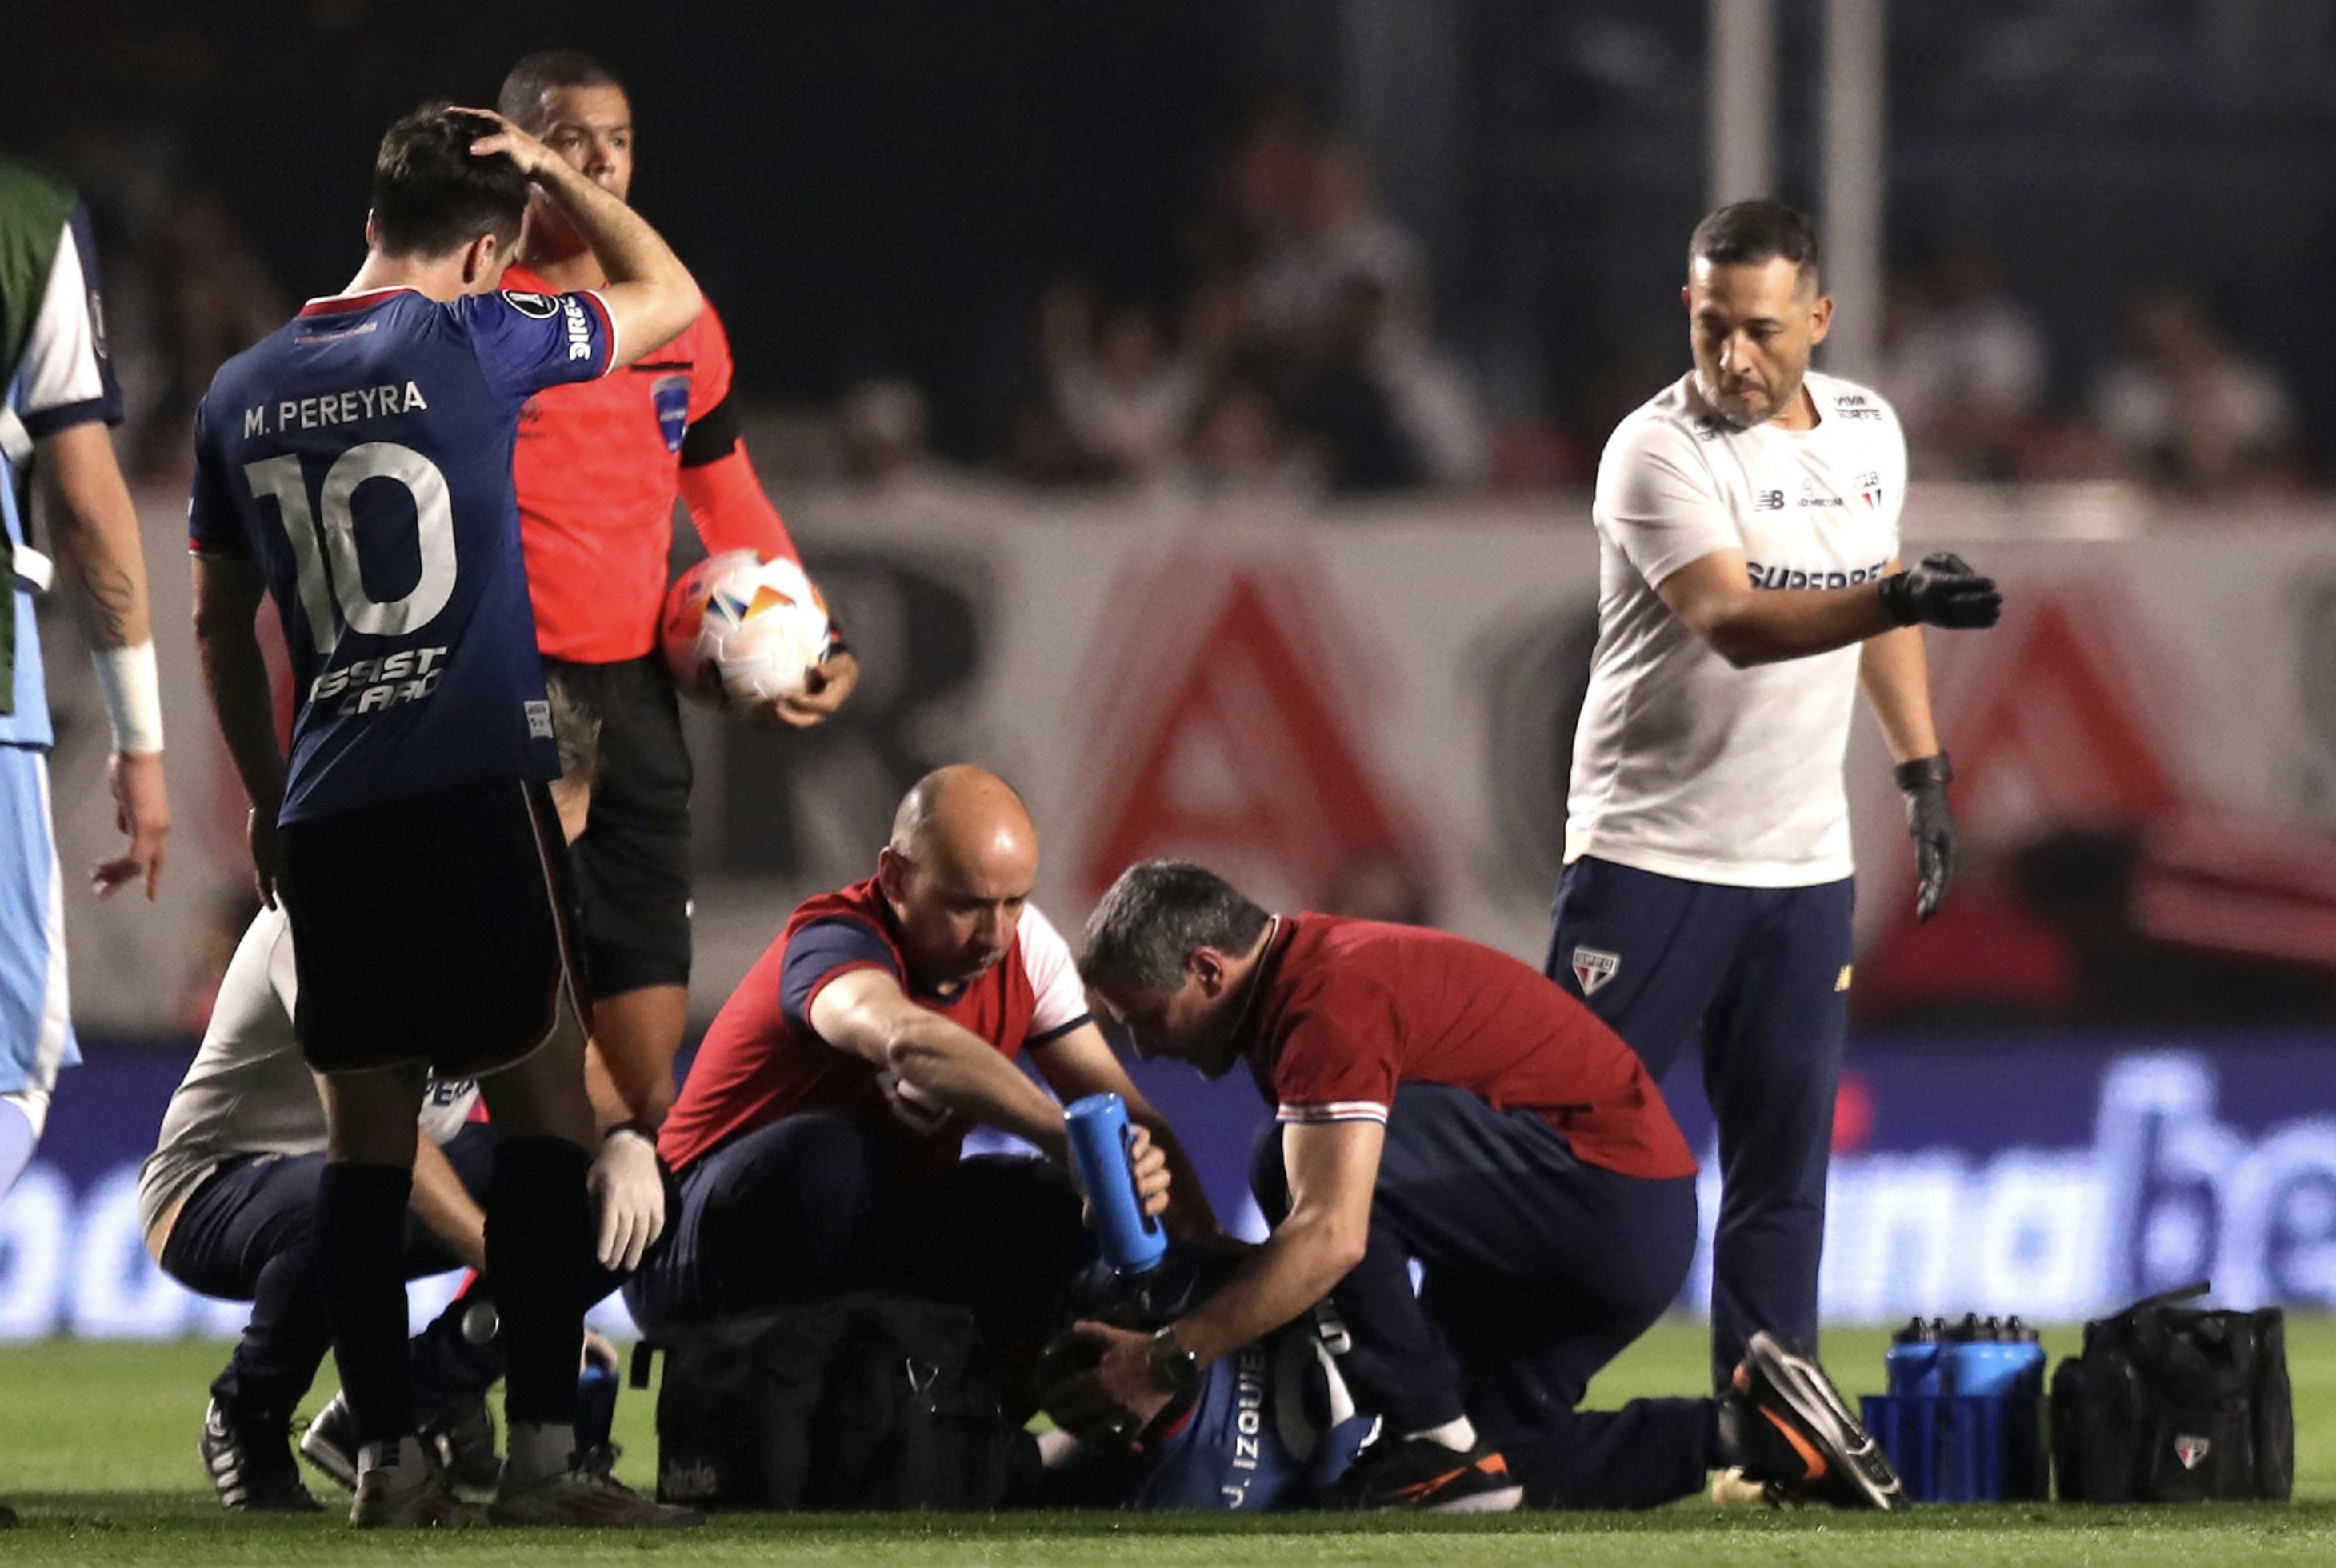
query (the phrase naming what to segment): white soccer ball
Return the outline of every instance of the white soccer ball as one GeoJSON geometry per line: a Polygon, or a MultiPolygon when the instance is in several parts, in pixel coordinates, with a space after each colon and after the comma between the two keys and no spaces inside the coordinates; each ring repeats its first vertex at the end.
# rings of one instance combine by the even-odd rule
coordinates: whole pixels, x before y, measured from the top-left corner
{"type": "Polygon", "coordinates": [[[824,659],[832,647],[833,630],[823,597],[795,562],[740,550],[718,553],[693,566],[671,585],[665,602],[661,628],[663,650],[678,688],[699,700],[724,706],[761,706],[804,690],[810,670],[824,659]]]}

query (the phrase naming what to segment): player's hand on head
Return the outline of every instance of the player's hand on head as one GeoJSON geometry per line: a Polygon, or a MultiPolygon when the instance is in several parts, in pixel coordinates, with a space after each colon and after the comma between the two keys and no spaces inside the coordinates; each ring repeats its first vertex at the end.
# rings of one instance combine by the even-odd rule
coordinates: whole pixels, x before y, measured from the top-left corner
{"type": "Polygon", "coordinates": [[[116,826],[131,841],[122,852],[101,862],[92,872],[92,891],[102,900],[142,878],[148,901],[154,900],[167,856],[167,840],[170,823],[161,753],[115,753],[109,763],[108,782],[116,807],[116,826]]]}
{"type": "Polygon", "coordinates": [[[501,153],[510,156],[523,174],[532,177],[547,166],[547,161],[562,161],[541,142],[495,111],[458,106],[451,112],[492,122],[496,129],[474,141],[470,149],[472,156],[483,158],[501,153]]]}

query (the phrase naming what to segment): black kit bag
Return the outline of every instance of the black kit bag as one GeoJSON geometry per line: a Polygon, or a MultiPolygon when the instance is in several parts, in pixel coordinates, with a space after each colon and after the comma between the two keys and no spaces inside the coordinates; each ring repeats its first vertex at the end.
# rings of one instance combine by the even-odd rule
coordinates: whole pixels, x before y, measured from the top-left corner
{"type": "Polygon", "coordinates": [[[871,1293],[666,1334],[643,1341],[633,1355],[632,1383],[647,1387],[651,1357],[662,1349],[667,1366],[657,1401],[658,1499],[711,1509],[984,1511],[1005,1505],[1031,1483],[1038,1466],[1034,1438],[1009,1418],[979,1368],[984,1347],[969,1310],[944,1303],[871,1293]]]}
{"type": "Polygon", "coordinates": [[[2288,1500],[2293,1483],[2293,1420],[2282,1310],[2202,1310],[2178,1306],[2210,1289],[2205,1281],[2145,1299],[2109,1317],[2085,1324],[2082,1351],[2057,1368],[2050,1389],[2053,1460],[2061,1501],[2095,1503],[2288,1500]]]}

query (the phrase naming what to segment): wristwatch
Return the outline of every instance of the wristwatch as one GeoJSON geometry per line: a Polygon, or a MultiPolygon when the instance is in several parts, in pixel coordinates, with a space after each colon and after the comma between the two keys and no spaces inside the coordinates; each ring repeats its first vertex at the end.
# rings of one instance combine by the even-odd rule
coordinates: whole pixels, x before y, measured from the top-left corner
{"type": "Polygon", "coordinates": [[[1192,1393],[1198,1388],[1200,1369],[1196,1356],[1177,1339],[1173,1325],[1160,1328],[1147,1339],[1147,1357],[1150,1373],[1155,1384],[1163,1392],[1179,1396],[1192,1393]]]}

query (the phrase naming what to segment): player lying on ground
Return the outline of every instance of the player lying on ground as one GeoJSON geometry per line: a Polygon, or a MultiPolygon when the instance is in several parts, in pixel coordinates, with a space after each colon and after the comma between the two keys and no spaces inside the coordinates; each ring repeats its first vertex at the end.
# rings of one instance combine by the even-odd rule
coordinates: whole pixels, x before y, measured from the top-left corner
{"type": "MultiPolygon", "coordinates": [[[[1332,1495],[1376,1418],[1358,1407],[1332,1355],[1348,1341],[1344,1327],[1326,1307],[1299,1315],[1282,1328],[1202,1369],[1192,1388],[1172,1398],[1140,1433],[1125,1438],[1105,1434],[1090,1442],[1059,1424],[1038,1439],[1047,1481],[1037,1501],[1043,1506],[1258,1513],[1312,1507],[1332,1495]]],[[[1068,1293],[1066,1314],[1148,1334],[1195,1308],[1237,1269],[1241,1253],[1176,1243],[1154,1269],[1131,1281],[1100,1262],[1068,1293]]],[[[1040,1395],[1095,1364],[1106,1342],[1069,1329],[1049,1343],[1039,1365],[1040,1395]]]]}
{"type": "Polygon", "coordinates": [[[1651,1325],[1679,1292],[1696,1244],[1695,1164],[1655,1086],[1623,1042],[1552,982],[1505,955],[1440,932],[1301,912],[1270,916],[1203,867],[1153,861],[1124,872],[1090,918],[1080,967],[1095,996],[1124,1023],[1140,1053],[1183,1059],[1212,1078],[1245,1061],[1275,1111],[1281,1135],[1260,1144],[1251,1180],[1273,1232],[1222,1290],[1148,1337],[1094,1322],[1079,1329],[1105,1342],[1100,1362],[1054,1401],[1056,1416],[1085,1433],[1138,1433],[1217,1360],[1260,1340],[1328,1297],[1352,1340],[1339,1365],[1360,1403],[1383,1414],[1382,1433],[1341,1479],[1347,1505],[1480,1512],[1517,1506],[1648,1506],[1701,1490],[1708,1469],[1739,1466],[1749,1478],[1847,1506],[1893,1506],[1898,1479],[1815,1363],[1761,1334],[1725,1398],[1637,1400],[1612,1413],[1576,1409],[1592,1375],[1651,1325]]]}

